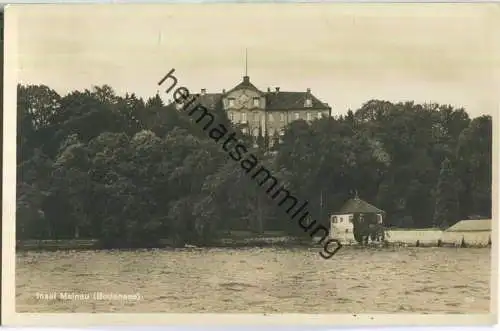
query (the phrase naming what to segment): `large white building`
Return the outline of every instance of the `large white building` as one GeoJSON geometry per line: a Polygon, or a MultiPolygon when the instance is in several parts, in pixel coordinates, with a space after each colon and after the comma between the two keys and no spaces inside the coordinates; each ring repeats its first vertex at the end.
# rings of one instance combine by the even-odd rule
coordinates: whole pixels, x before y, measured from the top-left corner
{"type": "Polygon", "coordinates": [[[250,82],[249,76],[244,76],[242,81],[234,87],[228,90],[223,90],[219,93],[210,93],[205,89],[201,89],[199,96],[200,104],[210,110],[222,109],[226,111],[231,122],[240,126],[243,133],[252,135],[255,139],[260,136],[268,136],[270,145],[282,135],[286,126],[293,121],[301,119],[307,121],[318,119],[331,116],[331,108],[328,104],[321,101],[312,94],[311,89],[304,91],[282,91],[279,87],[269,88],[265,91],[259,89],[250,82]]]}

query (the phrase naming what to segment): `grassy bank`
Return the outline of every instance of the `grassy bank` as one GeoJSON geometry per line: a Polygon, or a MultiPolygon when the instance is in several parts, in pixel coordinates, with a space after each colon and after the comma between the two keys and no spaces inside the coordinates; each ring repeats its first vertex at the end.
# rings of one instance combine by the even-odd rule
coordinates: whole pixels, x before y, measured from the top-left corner
{"type": "MultiPolygon", "coordinates": [[[[295,246],[310,245],[311,241],[306,238],[291,237],[280,231],[268,231],[261,233],[253,233],[249,231],[232,231],[230,232],[221,233],[219,239],[215,240],[211,243],[204,245],[204,247],[252,247],[283,246],[295,246]]],[[[16,243],[16,250],[23,250],[93,250],[111,248],[160,248],[175,247],[174,240],[167,238],[160,240],[154,244],[122,247],[112,247],[102,244],[98,239],[72,239],[50,240],[18,240],[16,243]]]]}

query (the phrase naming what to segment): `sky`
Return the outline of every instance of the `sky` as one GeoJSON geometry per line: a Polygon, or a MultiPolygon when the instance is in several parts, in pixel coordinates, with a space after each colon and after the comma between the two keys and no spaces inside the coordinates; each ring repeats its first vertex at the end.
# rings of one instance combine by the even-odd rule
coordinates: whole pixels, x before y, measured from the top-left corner
{"type": "MultiPolygon", "coordinates": [[[[179,83],[195,93],[206,87],[207,92],[218,92],[235,87],[245,74],[245,48],[248,53],[248,74],[252,83],[262,90],[279,87],[281,91],[305,91],[310,87],[314,95],[331,106],[333,114],[343,114],[349,109],[355,110],[371,98],[396,102],[413,100],[418,103],[435,102],[465,108],[472,117],[498,112],[500,52],[500,5],[490,4],[272,4],[239,4],[60,5],[8,6],[5,14],[17,16],[18,82],[25,84],[45,84],[62,94],[107,83],[122,95],[127,92],[148,98],[158,91],[157,82],[173,67],[179,83]]],[[[160,91],[166,101],[173,97],[160,91]]]]}

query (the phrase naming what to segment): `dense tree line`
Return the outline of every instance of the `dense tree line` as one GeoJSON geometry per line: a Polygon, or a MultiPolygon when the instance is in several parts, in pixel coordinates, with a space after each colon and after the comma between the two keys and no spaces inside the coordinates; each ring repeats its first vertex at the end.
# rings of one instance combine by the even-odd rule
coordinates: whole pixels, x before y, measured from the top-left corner
{"type": "MultiPolygon", "coordinates": [[[[145,100],[132,95],[117,96],[108,85],[61,96],[47,86],[20,86],[18,90],[17,195],[17,239],[38,238],[49,239],[96,238],[109,245],[129,246],[150,244],[161,238],[171,238],[180,243],[205,243],[232,230],[249,230],[255,232],[278,230],[294,235],[303,232],[247,175],[189,118],[164,104],[159,95],[145,100]]],[[[344,116],[316,120],[311,123],[296,121],[289,125],[280,143],[269,150],[265,148],[267,139],[260,138],[254,152],[295,195],[308,201],[317,219],[324,221],[357,191],[359,196],[386,211],[388,225],[402,227],[447,226],[467,217],[491,217],[492,135],[492,117],[482,116],[471,120],[465,110],[435,104],[393,103],[371,99],[355,112],[350,111],[344,116]]],[[[216,115],[227,122],[226,114],[220,110],[216,115]]],[[[251,138],[239,135],[252,147],[251,138]]]]}

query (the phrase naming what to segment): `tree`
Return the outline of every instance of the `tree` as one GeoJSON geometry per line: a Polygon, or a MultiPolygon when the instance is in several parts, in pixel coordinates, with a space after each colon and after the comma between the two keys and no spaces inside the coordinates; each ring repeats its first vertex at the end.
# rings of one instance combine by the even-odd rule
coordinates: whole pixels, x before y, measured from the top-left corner
{"type": "MultiPolygon", "coordinates": [[[[177,110],[173,104],[165,105],[158,94],[144,101],[131,93],[121,97],[106,85],[61,96],[46,86],[19,85],[18,122],[17,222],[19,238],[57,238],[90,237],[99,239],[108,246],[123,247],[155,245],[160,238],[177,238],[179,242],[193,242],[204,244],[231,230],[281,230],[293,235],[306,235],[254,180],[233,160],[186,114],[177,110]]],[[[262,131],[255,137],[242,133],[243,126],[234,128],[243,143],[283,186],[301,201],[307,200],[311,218],[324,223],[332,212],[336,212],[355,188],[363,199],[372,202],[387,212],[386,221],[393,225],[423,227],[454,221],[472,215],[491,216],[492,138],[491,117],[483,116],[470,120],[464,109],[438,104],[393,103],[382,100],[370,100],[359,109],[334,118],[324,118],[311,122],[295,120],[285,128],[281,143],[275,143],[270,154],[262,131]],[[260,144],[253,147],[253,137],[260,144]]],[[[232,128],[225,111],[221,106],[214,111],[217,120],[232,128]]]]}
{"type": "Polygon", "coordinates": [[[458,221],[458,206],[457,185],[450,160],[446,158],[442,164],[435,194],[436,197],[434,217],[434,223],[436,226],[445,227],[452,225],[458,221]]]}
{"type": "Polygon", "coordinates": [[[61,147],[60,152],[53,165],[52,183],[55,191],[65,197],[65,199],[71,207],[70,218],[62,224],[72,228],[72,238],[79,238],[81,230],[89,227],[88,206],[88,200],[92,193],[90,177],[88,176],[89,162],[89,155],[87,146],[80,142],[76,135],[70,135],[61,147]]]}
{"type": "Polygon", "coordinates": [[[472,215],[479,215],[485,217],[491,217],[492,173],[492,120],[491,116],[482,116],[473,120],[467,128],[462,131],[458,140],[457,151],[456,153],[458,161],[457,176],[460,181],[460,207],[461,217],[465,218],[472,215]]]}

